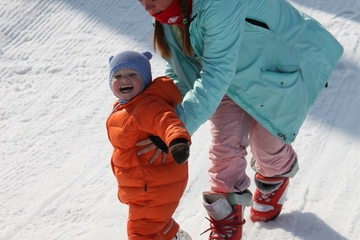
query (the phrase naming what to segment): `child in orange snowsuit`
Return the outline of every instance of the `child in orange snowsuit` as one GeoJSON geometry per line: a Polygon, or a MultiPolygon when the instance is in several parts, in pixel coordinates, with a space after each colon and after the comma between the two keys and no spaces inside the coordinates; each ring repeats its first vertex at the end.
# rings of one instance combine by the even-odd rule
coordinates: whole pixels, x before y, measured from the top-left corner
{"type": "Polygon", "coordinates": [[[181,94],[170,78],[160,77],[152,81],[150,61],[152,56],[150,52],[141,53],[133,51],[124,51],[109,59],[110,67],[109,84],[114,95],[119,98],[114,104],[114,108],[106,123],[108,137],[114,148],[111,160],[112,170],[118,181],[118,197],[121,202],[129,206],[129,211],[127,227],[127,233],[130,240],[144,239],[151,240],[175,240],[180,226],[171,218],[186,187],[188,178],[188,165],[187,160],[189,156],[190,135],[186,130],[183,123],[178,119],[173,109],[181,100],[181,94]],[[136,153],[142,148],[135,145],[139,140],[145,139],[151,136],[158,136],[166,144],[165,151],[169,150],[171,154],[167,154],[165,162],[159,157],[153,161],[149,161],[157,149],[140,156],[136,153]]]}

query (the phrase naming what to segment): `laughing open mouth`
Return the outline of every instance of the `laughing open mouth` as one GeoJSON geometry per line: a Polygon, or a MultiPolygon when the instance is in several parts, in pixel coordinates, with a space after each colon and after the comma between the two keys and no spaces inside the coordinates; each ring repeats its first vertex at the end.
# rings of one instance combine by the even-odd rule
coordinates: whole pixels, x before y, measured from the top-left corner
{"type": "Polygon", "coordinates": [[[134,88],[131,86],[124,86],[120,88],[120,92],[125,93],[131,92],[130,91],[134,88]]]}

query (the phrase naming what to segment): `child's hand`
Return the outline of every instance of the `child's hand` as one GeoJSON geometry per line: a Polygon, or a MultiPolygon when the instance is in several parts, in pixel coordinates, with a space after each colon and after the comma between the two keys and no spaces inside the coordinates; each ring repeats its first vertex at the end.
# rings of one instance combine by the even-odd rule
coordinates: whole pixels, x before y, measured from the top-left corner
{"type": "Polygon", "coordinates": [[[181,138],[182,139],[176,139],[172,141],[169,145],[169,149],[171,154],[173,158],[177,164],[182,164],[186,162],[188,160],[190,152],[190,146],[189,142],[185,139],[181,138]]]}

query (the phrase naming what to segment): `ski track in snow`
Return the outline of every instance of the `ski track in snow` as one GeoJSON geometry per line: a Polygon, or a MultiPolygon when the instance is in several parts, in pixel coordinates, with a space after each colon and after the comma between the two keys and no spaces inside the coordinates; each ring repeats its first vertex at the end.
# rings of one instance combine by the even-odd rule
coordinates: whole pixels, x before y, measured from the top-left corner
{"type": "MultiPolygon", "coordinates": [[[[127,208],[116,199],[117,186],[109,164],[112,149],[106,135],[105,122],[115,99],[110,92],[107,82],[108,67],[107,62],[109,56],[125,49],[152,50],[151,34],[152,30],[151,19],[137,1],[87,0],[72,1],[66,0],[0,1],[0,228],[0,240],[30,239],[83,240],[126,239],[127,208]]],[[[259,239],[334,240],[357,239],[360,233],[358,221],[360,215],[359,190],[354,183],[359,182],[360,157],[360,102],[359,65],[360,48],[360,2],[356,0],[335,1],[315,0],[292,0],[293,4],[320,21],[345,46],[345,53],[330,79],[328,88],[322,92],[309,114],[294,145],[299,157],[300,171],[291,182],[283,212],[276,221],[267,223],[252,223],[249,218],[249,209],[245,211],[246,223],[243,228],[243,239],[259,239]]],[[[190,177],[187,188],[174,217],[195,239],[206,240],[209,234],[199,235],[209,227],[201,200],[201,192],[208,190],[207,170],[209,165],[207,158],[209,141],[208,122],[193,135],[189,173],[190,177]]],[[[153,76],[163,74],[164,62],[155,54],[152,62],[153,76]]],[[[253,177],[253,171],[248,167],[249,176],[253,177]]],[[[250,190],[255,190],[252,183],[250,190]]]]}

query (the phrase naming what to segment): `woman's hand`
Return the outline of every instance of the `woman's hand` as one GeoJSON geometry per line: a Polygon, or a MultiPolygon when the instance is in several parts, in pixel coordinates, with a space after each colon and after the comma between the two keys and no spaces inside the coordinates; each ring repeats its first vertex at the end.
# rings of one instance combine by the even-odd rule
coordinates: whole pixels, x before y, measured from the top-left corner
{"type": "Polygon", "coordinates": [[[151,138],[147,138],[136,143],[135,145],[138,146],[145,146],[145,147],[138,151],[137,154],[138,156],[146,153],[156,148],[158,149],[150,159],[149,162],[151,165],[162,153],[162,161],[163,165],[165,163],[167,154],[157,147],[150,139],[151,138]]]}

